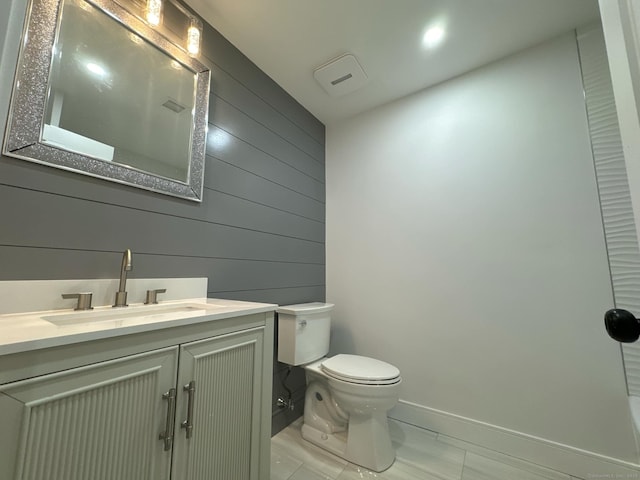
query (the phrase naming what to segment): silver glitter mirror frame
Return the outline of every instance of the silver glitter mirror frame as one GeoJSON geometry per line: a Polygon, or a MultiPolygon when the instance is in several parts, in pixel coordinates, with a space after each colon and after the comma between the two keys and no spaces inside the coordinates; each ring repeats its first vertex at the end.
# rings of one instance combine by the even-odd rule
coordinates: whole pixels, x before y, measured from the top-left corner
{"type": "MultiPolygon", "coordinates": [[[[31,0],[27,13],[18,61],[3,146],[3,154],[9,156],[197,202],[202,201],[210,79],[210,69],[186,51],[172,36],[150,26],[139,13],[130,8],[123,8],[124,0],[31,0]],[[62,12],[70,7],[80,7],[91,15],[101,17],[103,22],[114,22],[108,29],[122,38],[126,36],[146,50],[138,57],[123,58],[138,48],[134,44],[124,45],[122,40],[92,42],[112,45],[121,42],[124,54],[112,55],[111,66],[120,73],[113,78],[96,80],[95,74],[104,74],[105,69],[96,62],[85,60],[96,56],[89,52],[81,62],[75,58],[77,75],[95,75],[83,88],[73,80],[73,87],[56,96],[56,77],[62,69],[67,77],[59,83],[68,86],[68,65],[57,64],[56,56],[62,57],[61,48],[66,48],[65,58],[79,57],[77,52],[86,50],[91,39],[62,42],[65,14],[72,22],[74,18],[62,12]],[[181,71],[184,81],[172,91],[162,91],[157,85],[171,78],[171,68],[181,71]],[[120,90],[117,103],[110,97],[99,97],[107,90],[112,90],[126,81],[133,91],[120,90]],[[104,132],[117,130],[130,137],[122,146],[104,132]],[[178,114],[187,116],[179,128],[160,119],[178,114]],[[92,103],[87,100],[97,102],[83,113],[65,106],[92,103]],[[70,98],[77,92],[92,89],[96,97],[70,98]],[[155,101],[132,107],[142,97],[153,97],[155,101]],[[110,110],[112,102],[121,104],[129,110],[110,110]],[[61,123],[61,119],[74,117],[73,128],[61,123]],[[99,123],[88,133],[84,132],[82,124],[99,123]],[[137,152],[138,144],[149,145],[149,150],[137,152]],[[135,112],[149,110],[145,117],[137,117],[135,112]],[[166,168],[172,161],[177,165],[173,170],[166,168]],[[186,99],[177,99],[186,88],[186,99]],[[149,57],[158,59],[150,68],[149,57]],[[174,138],[178,129],[182,136],[178,141],[174,138]],[[133,72],[141,63],[141,74],[133,72]],[[71,138],[68,143],[58,139],[71,138]],[[85,116],[83,122],[76,119],[85,116]]],[[[100,29],[94,25],[86,25],[92,18],[74,19],[76,24],[83,23],[85,34],[100,29]]],[[[135,5],[138,0],[125,0],[135,5]]]]}

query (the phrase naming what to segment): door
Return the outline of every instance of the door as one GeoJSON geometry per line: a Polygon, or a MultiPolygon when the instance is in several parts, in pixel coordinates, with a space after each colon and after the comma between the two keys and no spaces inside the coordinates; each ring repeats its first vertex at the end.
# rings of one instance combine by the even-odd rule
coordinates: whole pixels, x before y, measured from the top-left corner
{"type": "Polygon", "coordinates": [[[262,358],[264,335],[263,327],[238,333],[220,336],[182,345],[180,352],[180,364],[178,376],[178,407],[176,417],[174,456],[171,480],[257,480],[259,476],[261,391],[262,387],[262,358]]]}
{"type": "Polygon", "coordinates": [[[158,480],[169,479],[171,452],[166,450],[158,435],[165,430],[168,402],[163,399],[163,394],[175,386],[178,347],[164,349],[73,369],[0,386],[0,415],[2,419],[2,428],[0,432],[0,479],[7,480],[158,480]]]}
{"type": "Polygon", "coordinates": [[[617,113],[624,150],[624,154],[637,234],[640,239],[640,6],[636,0],[599,0],[601,19],[606,41],[608,60],[616,103],[617,113]]]}

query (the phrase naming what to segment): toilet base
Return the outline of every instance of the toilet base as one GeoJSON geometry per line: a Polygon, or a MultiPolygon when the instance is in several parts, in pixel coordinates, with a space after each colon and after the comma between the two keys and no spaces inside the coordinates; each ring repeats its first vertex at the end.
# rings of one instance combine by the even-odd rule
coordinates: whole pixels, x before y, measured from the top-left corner
{"type": "Polygon", "coordinates": [[[321,431],[307,424],[303,424],[301,431],[303,439],[310,442],[344,459],[346,447],[346,440],[347,436],[346,432],[333,433],[331,434],[321,431]]]}
{"type": "Polygon", "coordinates": [[[323,432],[307,424],[302,425],[302,438],[352,463],[376,472],[381,472],[389,468],[395,460],[395,451],[391,443],[386,412],[372,415],[350,415],[347,432],[329,433],[323,432]]]}

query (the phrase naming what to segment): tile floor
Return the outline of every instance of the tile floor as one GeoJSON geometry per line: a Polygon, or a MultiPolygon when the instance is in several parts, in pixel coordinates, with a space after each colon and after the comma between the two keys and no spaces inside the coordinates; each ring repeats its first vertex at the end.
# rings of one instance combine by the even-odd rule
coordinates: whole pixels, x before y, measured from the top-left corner
{"type": "Polygon", "coordinates": [[[400,422],[390,420],[390,431],[397,454],[395,463],[385,472],[375,473],[347,462],[303,440],[300,431],[302,418],[298,420],[272,438],[271,469],[271,480],[345,480],[368,479],[397,480],[579,480],[574,477],[448,437],[400,422]]]}

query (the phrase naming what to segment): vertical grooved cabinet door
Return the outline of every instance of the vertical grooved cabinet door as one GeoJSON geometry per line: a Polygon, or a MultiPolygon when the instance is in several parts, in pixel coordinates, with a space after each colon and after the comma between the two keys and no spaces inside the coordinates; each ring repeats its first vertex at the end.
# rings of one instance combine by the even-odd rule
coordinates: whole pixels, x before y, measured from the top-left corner
{"type": "Polygon", "coordinates": [[[258,328],[181,345],[178,379],[178,407],[176,417],[176,437],[171,480],[258,480],[260,453],[260,423],[262,390],[262,360],[264,329],[258,328]],[[189,418],[189,393],[183,388],[192,381],[196,383],[192,406],[192,418],[193,428],[191,438],[187,438],[187,430],[181,424],[189,418]]]}
{"type": "Polygon", "coordinates": [[[168,404],[161,395],[175,386],[178,348],[173,347],[86,366],[0,386],[0,478],[4,480],[158,480],[169,479],[171,452],[165,450],[159,435],[165,428],[168,404]]]}

